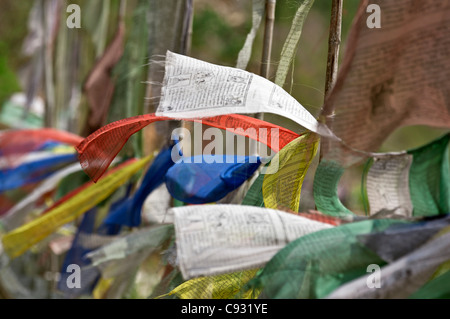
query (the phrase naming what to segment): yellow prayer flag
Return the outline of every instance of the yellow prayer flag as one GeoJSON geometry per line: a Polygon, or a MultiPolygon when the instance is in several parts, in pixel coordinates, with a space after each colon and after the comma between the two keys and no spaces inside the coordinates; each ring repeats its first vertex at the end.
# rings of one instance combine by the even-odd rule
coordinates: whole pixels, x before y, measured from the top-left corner
{"type": "Polygon", "coordinates": [[[282,207],[291,209],[296,212],[298,211],[302,184],[308,169],[317,152],[319,141],[318,135],[311,133],[306,133],[291,142],[278,152],[272,160],[265,175],[262,188],[263,192],[264,204],[266,208],[278,209],[282,207]]]}
{"type": "MultiPolygon", "coordinates": [[[[176,294],[180,299],[230,299],[236,296],[245,284],[256,275],[258,269],[253,270],[249,270],[214,276],[201,277],[189,280],[181,284],[165,295],[160,296],[159,298],[176,294]]],[[[251,289],[238,298],[248,299],[257,296],[251,289]]]]}

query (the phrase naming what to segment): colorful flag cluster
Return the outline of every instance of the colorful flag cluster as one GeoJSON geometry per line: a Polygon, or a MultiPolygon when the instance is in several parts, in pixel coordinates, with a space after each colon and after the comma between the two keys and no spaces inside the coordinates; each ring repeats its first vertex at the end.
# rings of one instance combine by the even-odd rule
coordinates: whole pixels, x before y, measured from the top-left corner
{"type": "MultiPolygon", "coordinates": [[[[388,27],[372,39],[364,25],[364,0],[353,26],[346,58],[337,82],[325,104],[322,123],[279,85],[242,69],[219,66],[168,51],[161,99],[157,112],[118,120],[100,128],[85,138],[50,129],[4,131],[0,135],[0,283],[15,297],[37,297],[37,291],[25,286],[14,272],[14,261],[51,255],[61,259],[63,268],[47,276],[59,274],[58,278],[46,281],[56,283],[53,296],[105,298],[119,298],[132,295],[143,277],[152,283],[144,298],[446,298],[450,295],[450,133],[415,149],[389,153],[375,153],[391,132],[402,125],[420,124],[450,129],[450,85],[441,79],[449,74],[444,54],[433,59],[424,56],[423,47],[429,44],[425,34],[439,34],[441,51],[450,50],[450,30],[443,12],[450,13],[450,6],[427,1],[427,11],[410,9],[403,21],[389,21],[399,31],[392,33],[388,27]],[[171,142],[148,156],[129,158],[120,153],[129,138],[151,124],[160,121],[202,123],[204,129],[214,128],[222,133],[214,135],[216,140],[229,133],[232,139],[241,137],[272,150],[272,155],[264,156],[251,147],[243,154],[227,153],[217,147],[213,153],[203,155],[205,134],[191,140],[175,134],[171,142]],[[363,164],[361,192],[367,214],[359,214],[343,204],[338,195],[339,182],[346,169],[363,164]],[[321,145],[322,156],[313,176],[314,210],[300,211],[304,182],[321,145]],[[280,126],[244,114],[273,113],[289,118],[307,130],[299,134],[280,126]],[[374,49],[383,54],[382,58],[364,62],[374,49]],[[407,21],[413,17],[422,22],[413,31],[407,21]],[[200,143],[200,154],[190,150],[200,143]],[[328,117],[332,105],[337,113],[328,117]]],[[[107,102],[95,96],[98,80],[110,63],[115,63],[122,52],[117,50],[118,56],[105,54],[94,69],[87,86],[93,104],[105,103],[88,128],[95,129],[106,115],[107,102]]],[[[304,17],[314,1],[306,1],[301,7],[289,36],[277,82],[283,82],[291,60],[289,46],[294,46],[300,36],[304,17]]],[[[248,39],[251,43],[260,20],[262,1],[255,1],[254,24],[248,39]]],[[[401,0],[386,6],[384,14],[409,6],[417,1],[401,0]]],[[[247,43],[238,63],[243,69],[248,62],[249,48],[247,43]]],[[[110,48],[121,46],[123,29],[119,31],[110,48]]],[[[113,85],[108,81],[108,98],[112,95],[113,85]]]]}

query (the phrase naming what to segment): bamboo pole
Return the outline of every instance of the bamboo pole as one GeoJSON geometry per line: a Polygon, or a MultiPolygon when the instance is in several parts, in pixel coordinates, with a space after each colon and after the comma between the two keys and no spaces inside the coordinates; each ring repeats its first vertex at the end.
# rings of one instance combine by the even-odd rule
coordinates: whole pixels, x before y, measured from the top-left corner
{"type": "MultiPolygon", "coordinates": [[[[265,24],[263,44],[262,53],[262,57],[260,71],[261,76],[267,79],[270,75],[270,64],[272,47],[273,37],[273,33],[275,18],[276,0],[266,0],[265,15],[265,24]]],[[[256,117],[262,120],[264,119],[264,113],[259,113],[256,117]]]]}
{"type": "Polygon", "coordinates": [[[45,110],[44,123],[46,127],[56,127],[55,108],[55,94],[54,90],[53,67],[53,43],[52,34],[54,30],[47,28],[46,21],[52,18],[47,16],[50,11],[46,8],[51,5],[48,0],[45,0],[41,2],[42,4],[42,21],[44,33],[44,38],[43,42],[44,50],[44,72],[45,94],[46,99],[45,104],[45,110]]]}
{"type": "Polygon", "coordinates": [[[193,20],[193,14],[194,10],[193,5],[193,0],[187,0],[185,3],[185,14],[184,14],[182,30],[181,35],[181,52],[179,53],[186,55],[190,55],[191,47],[192,36],[193,20]]]}
{"type": "Polygon", "coordinates": [[[276,0],[266,0],[266,17],[264,35],[262,55],[262,61],[260,71],[260,75],[266,78],[269,77],[272,46],[273,36],[274,23],[275,19],[275,14],[276,0]]]}
{"type": "Polygon", "coordinates": [[[119,9],[119,23],[124,23],[125,21],[126,12],[127,8],[127,0],[120,0],[119,9]]]}

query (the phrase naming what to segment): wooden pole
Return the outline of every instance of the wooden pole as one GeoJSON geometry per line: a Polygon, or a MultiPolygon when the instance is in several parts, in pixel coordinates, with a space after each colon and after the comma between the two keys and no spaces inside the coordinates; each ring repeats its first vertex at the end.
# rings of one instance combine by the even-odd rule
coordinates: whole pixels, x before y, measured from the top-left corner
{"type": "MultiPolygon", "coordinates": [[[[336,81],[338,71],[339,53],[341,41],[342,22],[342,18],[343,0],[332,0],[331,16],[329,32],[327,65],[326,72],[325,88],[324,101],[326,101],[328,95],[331,91],[336,81]]],[[[322,122],[326,122],[327,117],[333,114],[333,108],[328,108],[326,109],[322,108],[319,121],[322,122]]],[[[323,154],[322,150],[319,150],[319,160],[321,162],[323,154]]]]}
{"type": "MultiPolygon", "coordinates": [[[[338,70],[339,51],[341,42],[342,18],[343,0],[332,0],[332,5],[330,27],[329,33],[328,50],[327,67],[326,71],[325,92],[325,100],[333,87],[336,81],[338,70]]],[[[327,116],[332,114],[324,114],[327,116]]],[[[329,112],[332,113],[331,109],[329,112]]]]}

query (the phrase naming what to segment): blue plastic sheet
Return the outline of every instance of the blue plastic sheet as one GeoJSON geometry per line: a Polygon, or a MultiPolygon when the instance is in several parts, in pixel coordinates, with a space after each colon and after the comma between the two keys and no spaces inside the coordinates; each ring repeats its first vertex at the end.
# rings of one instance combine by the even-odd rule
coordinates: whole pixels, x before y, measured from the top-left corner
{"type": "Polygon", "coordinates": [[[164,181],[164,177],[169,168],[174,165],[171,157],[172,147],[162,149],[147,171],[141,184],[133,196],[129,198],[122,203],[111,212],[104,222],[107,225],[122,225],[130,227],[136,227],[140,225],[141,221],[141,211],[144,201],[150,193],[161,185],[164,181]]]}
{"type": "Polygon", "coordinates": [[[230,192],[236,189],[252,176],[261,164],[259,157],[253,156],[213,155],[201,155],[182,159],[169,169],[166,175],[166,185],[169,192],[175,199],[191,204],[201,204],[214,202],[224,197],[230,192]]]}

